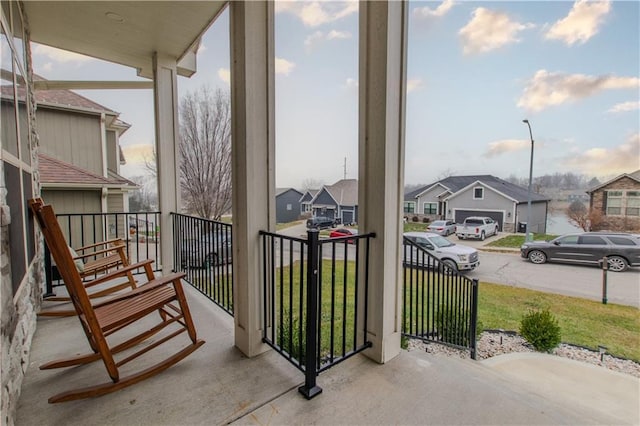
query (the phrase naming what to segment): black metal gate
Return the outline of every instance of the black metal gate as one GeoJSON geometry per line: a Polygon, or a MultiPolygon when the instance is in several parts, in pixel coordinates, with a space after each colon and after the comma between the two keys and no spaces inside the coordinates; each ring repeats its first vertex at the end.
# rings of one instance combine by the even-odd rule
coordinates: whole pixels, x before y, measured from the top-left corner
{"type": "Polygon", "coordinates": [[[450,267],[405,237],[403,248],[403,293],[404,297],[402,331],[405,336],[448,345],[470,351],[472,359],[476,359],[476,333],[478,308],[478,281],[470,279],[450,267]]]}
{"type": "Polygon", "coordinates": [[[323,391],[316,383],[316,376],[323,371],[371,346],[371,342],[366,340],[367,306],[370,240],[375,234],[371,234],[325,239],[320,239],[318,230],[309,230],[306,239],[296,238],[262,231],[264,305],[263,310],[263,341],[272,347],[305,374],[305,384],[298,389],[308,400],[323,391]]]}

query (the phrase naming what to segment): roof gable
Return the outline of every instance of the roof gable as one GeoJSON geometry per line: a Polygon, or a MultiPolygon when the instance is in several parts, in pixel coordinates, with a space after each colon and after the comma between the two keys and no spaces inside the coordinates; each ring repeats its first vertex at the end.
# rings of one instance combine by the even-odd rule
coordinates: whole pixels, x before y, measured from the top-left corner
{"type": "Polygon", "coordinates": [[[597,186],[586,191],[587,193],[591,193],[611,184],[612,183],[625,177],[629,178],[636,181],[640,183],[640,169],[634,172],[630,173],[625,173],[618,176],[597,186]]]}
{"type": "MultiPolygon", "coordinates": [[[[491,175],[470,175],[466,176],[450,176],[414,191],[405,195],[405,200],[410,201],[407,197],[413,194],[414,198],[427,190],[438,184],[450,190],[452,194],[447,199],[453,198],[461,191],[466,189],[470,186],[479,182],[498,193],[514,201],[519,203],[528,201],[528,189],[511,183],[491,175]]],[[[548,201],[548,198],[540,194],[532,193],[531,195],[532,201],[548,201]]]]}

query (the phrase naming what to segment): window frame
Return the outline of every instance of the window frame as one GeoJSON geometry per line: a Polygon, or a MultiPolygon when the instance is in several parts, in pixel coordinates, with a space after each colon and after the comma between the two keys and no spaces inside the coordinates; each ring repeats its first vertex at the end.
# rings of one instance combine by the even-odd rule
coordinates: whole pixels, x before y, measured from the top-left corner
{"type": "Polygon", "coordinates": [[[428,215],[436,215],[437,213],[438,203],[436,202],[424,202],[423,205],[423,214],[428,215]],[[430,207],[428,212],[427,209],[428,205],[430,207]]]}
{"type": "Polygon", "coordinates": [[[473,199],[476,200],[483,200],[484,198],[484,189],[486,188],[479,186],[473,188],[473,199]],[[477,196],[476,193],[479,189],[480,193],[480,196],[477,196]]]}

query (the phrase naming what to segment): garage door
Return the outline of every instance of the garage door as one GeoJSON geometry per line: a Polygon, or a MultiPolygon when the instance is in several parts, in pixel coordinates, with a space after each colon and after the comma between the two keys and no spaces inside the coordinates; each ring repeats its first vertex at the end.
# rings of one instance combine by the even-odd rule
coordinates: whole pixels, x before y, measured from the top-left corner
{"type": "Polygon", "coordinates": [[[455,210],[455,223],[459,224],[463,222],[465,218],[472,216],[476,216],[489,217],[496,221],[499,227],[499,231],[502,231],[503,227],[503,219],[504,215],[503,212],[495,211],[484,211],[462,210],[455,210]]]}

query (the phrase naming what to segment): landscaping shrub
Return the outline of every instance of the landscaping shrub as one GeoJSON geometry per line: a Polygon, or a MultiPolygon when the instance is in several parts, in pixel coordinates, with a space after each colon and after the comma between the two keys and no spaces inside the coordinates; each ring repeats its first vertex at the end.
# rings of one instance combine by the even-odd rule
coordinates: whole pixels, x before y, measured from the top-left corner
{"type": "Polygon", "coordinates": [[[429,221],[430,221],[428,217],[423,217],[422,222],[425,223],[429,223],[429,221]]]}
{"type": "Polygon", "coordinates": [[[519,332],[529,343],[533,345],[536,350],[542,352],[549,352],[559,344],[561,340],[561,334],[557,319],[546,309],[542,311],[532,310],[522,318],[519,332]]]}
{"type": "MultiPolygon", "coordinates": [[[[452,344],[462,346],[469,346],[469,329],[467,325],[469,321],[469,311],[465,310],[461,312],[457,310],[457,307],[451,307],[445,304],[440,305],[436,314],[436,327],[441,341],[452,344]]],[[[482,322],[478,320],[476,323],[476,341],[480,336],[484,329],[482,322]]]]}
{"type": "Polygon", "coordinates": [[[286,309],[283,316],[283,324],[279,324],[276,337],[280,339],[279,346],[293,358],[297,359],[303,366],[305,362],[306,336],[306,320],[304,316],[300,325],[300,320],[297,315],[292,318],[291,334],[290,332],[288,319],[290,315],[286,309]],[[300,337],[300,329],[302,335],[300,337]],[[300,339],[302,336],[302,342],[300,339]]]}
{"type": "Polygon", "coordinates": [[[412,222],[418,222],[418,220],[419,220],[417,216],[413,216],[412,218],[412,222]]]}

